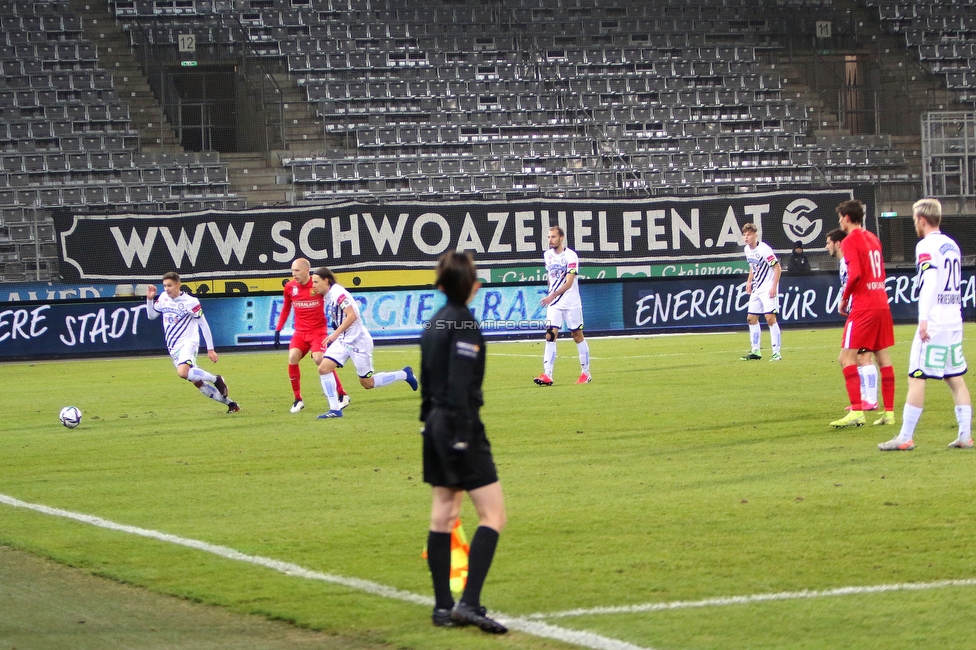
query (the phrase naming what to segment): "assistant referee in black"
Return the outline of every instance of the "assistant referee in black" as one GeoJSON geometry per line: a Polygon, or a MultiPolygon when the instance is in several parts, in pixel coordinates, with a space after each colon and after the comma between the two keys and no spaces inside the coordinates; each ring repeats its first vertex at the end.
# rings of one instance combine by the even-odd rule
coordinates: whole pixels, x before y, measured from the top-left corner
{"type": "Polygon", "coordinates": [[[432,508],[427,550],[435,597],[432,619],[434,625],[444,627],[474,625],[487,632],[499,634],[508,631],[504,625],[488,617],[480,602],[480,594],[494,555],[499,535],[506,523],[504,498],[479,410],[483,403],[482,385],[485,369],[485,343],[478,325],[467,305],[480,287],[472,259],[463,253],[447,252],[439,259],[436,271],[436,287],[447,296],[447,304],[436,313],[421,339],[421,368],[422,402],[420,418],[425,424],[423,432],[423,480],[432,486],[432,508]],[[479,516],[479,526],[471,541],[467,582],[460,601],[455,605],[450,588],[451,533],[465,490],[469,495],[479,516]]]}

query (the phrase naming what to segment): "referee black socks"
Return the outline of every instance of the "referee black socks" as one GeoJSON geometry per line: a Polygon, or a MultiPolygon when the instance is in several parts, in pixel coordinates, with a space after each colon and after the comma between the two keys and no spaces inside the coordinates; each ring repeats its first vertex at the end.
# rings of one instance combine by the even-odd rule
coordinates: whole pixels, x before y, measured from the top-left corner
{"type": "Polygon", "coordinates": [[[480,594],[485,580],[493,559],[500,533],[489,527],[485,526],[479,526],[471,542],[469,556],[469,571],[465,588],[460,601],[474,608],[480,607],[480,594]]]}
{"type": "Polygon", "coordinates": [[[429,531],[427,543],[427,559],[432,578],[434,591],[436,608],[450,610],[454,605],[450,584],[451,554],[451,533],[442,533],[429,531]]]}

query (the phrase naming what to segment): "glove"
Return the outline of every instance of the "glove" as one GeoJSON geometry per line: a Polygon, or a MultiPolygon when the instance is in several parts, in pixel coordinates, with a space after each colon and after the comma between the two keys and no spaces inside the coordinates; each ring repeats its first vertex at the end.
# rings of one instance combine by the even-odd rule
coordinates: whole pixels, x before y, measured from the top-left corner
{"type": "Polygon", "coordinates": [[[277,330],[274,333],[274,348],[275,350],[279,350],[281,346],[280,337],[280,332],[281,331],[277,330]]]}

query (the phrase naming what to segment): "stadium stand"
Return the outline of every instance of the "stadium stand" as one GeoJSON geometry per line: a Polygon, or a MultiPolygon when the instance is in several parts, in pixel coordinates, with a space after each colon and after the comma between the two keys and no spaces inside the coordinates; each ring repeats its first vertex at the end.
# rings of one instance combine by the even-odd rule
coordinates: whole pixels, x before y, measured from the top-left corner
{"type": "MultiPolygon", "coordinates": [[[[705,194],[809,186],[820,183],[902,181],[903,158],[887,138],[813,140],[806,106],[785,96],[782,77],[763,57],[779,48],[774,21],[764,4],[739,0],[650,3],[621,0],[610,5],[593,1],[489,3],[472,6],[451,0],[429,3],[382,0],[249,0],[245,2],[113,0],[117,19],[146,28],[153,43],[174,43],[180,34],[193,32],[202,43],[233,42],[238,29],[260,57],[281,62],[315,108],[330,149],[282,155],[299,202],[359,198],[558,196],[644,196],[660,194],[705,194]]],[[[832,5],[828,0],[781,0],[780,10],[817,10],[832,5]]]]}
{"type": "Polygon", "coordinates": [[[212,208],[240,209],[246,202],[230,193],[226,169],[213,154],[204,155],[147,151],[141,147],[139,134],[130,121],[129,106],[116,94],[112,75],[100,67],[97,47],[83,36],[83,18],[73,13],[66,1],[5,2],[0,9],[0,194],[0,278],[7,281],[51,279],[57,259],[50,210],[58,208],[76,209],[91,212],[118,211],[157,212],[212,208]]]}
{"type": "Polygon", "coordinates": [[[912,2],[885,0],[869,0],[867,4],[877,10],[881,21],[889,31],[904,38],[905,45],[917,54],[919,59],[931,73],[944,78],[947,88],[957,93],[958,100],[972,108],[976,106],[976,6],[968,2],[938,2],[934,0],[924,0],[912,2]]]}
{"type": "MultiPolygon", "coordinates": [[[[650,3],[633,0],[487,0],[474,4],[456,0],[154,0],[14,0],[0,8],[0,261],[3,279],[18,279],[31,267],[37,278],[54,273],[49,210],[172,212],[257,205],[363,200],[553,197],[628,197],[713,194],[836,185],[917,183],[920,175],[900,140],[875,127],[869,136],[840,127],[784,60],[784,36],[798,19],[838,18],[850,10],[838,0],[671,0],[650,3]],[[132,85],[133,70],[151,60],[178,62],[177,44],[188,34],[196,38],[197,56],[207,63],[259,64],[254,75],[273,85],[281,113],[246,131],[281,131],[235,150],[185,152],[170,127],[173,107],[157,100],[158,118],[149,118],[132,85]],[[260,196],[257,166],[265,179],[277,193],[260,196]]],[[[866,0],[890,31],[902,35],[928,67],[971,102],[969,4],[866,0]]]]}
{"type": "Polygon", "coordinates": [[[116,95],[112,75],[99,67],[97,48],[82,36],[82,19],[71,12],[66,1],[8,3],[0,12],[0,64],[5,75],[0,79],[0,148],[3,170],[0,187],[15,190],[0,194],[0,208],[70,207],[107,208],[147,211],[184,210],[188,201],[208,200],[216,207],[239,206],[235,200],[228,206],[227,173],[216,160],[184,154],[143,153],[138,132],[132,127],[128,106],[116,95]]]}

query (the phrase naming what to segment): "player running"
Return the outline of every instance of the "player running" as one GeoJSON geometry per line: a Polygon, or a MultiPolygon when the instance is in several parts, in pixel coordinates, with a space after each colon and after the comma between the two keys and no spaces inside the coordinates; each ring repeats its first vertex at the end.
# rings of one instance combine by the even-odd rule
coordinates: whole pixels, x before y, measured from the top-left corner
{"type": "Polygon", "coordinates": [[[909,384],[901,431],[894,439],[878,444],[880,451],[909,451],[915,448],[913,440],[914,432],[923,410],[927,379],[943,379],[951,390],[958,427],[958,438],[949,444],[949,448],[971,449],[973,445],[971,434],[972,409],[970,395],[963,376],[968,371],[962,348],[963,328],[961,286],[962,259],[958,244],[940,231],[942,207],[938,199],[921,199],[913,205],[914,224],[920,240],[916,247],[918,303],[918,326],[913,341],[909,359],[909,384]]]}
{"type": "Polygon", "coordinates": [[[324,355],[319,367],[320,380],[331,409],[324,414],[318,415],[318,420],[343,417],[333,373],[337,367],[342,367],[345,362],[351,358],[359,376],[360,384],[366,389],[385,386],[399,380],[406,381],[415,392],[418,388],[418,383],[409,365],[400,371],[373,373],[373,340],[363,324],[357,303],[345,288],[338,284],[332,270],[322,266],[311,275],[316,292],[324,297],[325,307],[333,331],[323,341],[324,355]]]}
{"type": "MultiPolygon", "coordinates": [[[[310,264],[307,259],[299,258],[291,264],[292,280],[284,285],[284,303],[275,329],[274,346],[276,350],[280,349],[280,334],[287,321],[293,306],[295,310],[294,331],[289,343],[288,360],[288,372],[295,400],[290,410],[291,413],[299,413],[305,406],[301,392],[301,375],[299,363],[310,351],[314,363],[318,366],[323,358],[323,343],[327,334],[327,328],[324,310],[324,297],[315,291],[310,274],[310,264]]],[[[341,408],[348,406],[350,399],[343,389],[339,377],[334,375],[341,408]]]]}
{"type": "Polygon", "coordinates": [[[836,209],[840,228],[847,234],[841,245],[848,272],[848,279],[838,306],[839,315],[847,315],[839,361],[842,368],[851,408],[846,416],[829,424],[836,428],[864,426],[865,420],[861,404],[860,381],[856,360],[859,350],[872,351],[880,366],[882,394],[885,410],[881,418],[874,421],[874,425],[891,425],[895,423],[894,406],[895,378],[888,349],[894,344],[893,323],[885,287],[885,273],[881,244],[877,237],[863,227],[864,205],[855,199],[840,203],[836,209]]]}
{"type": "Polygon", "coordinates": [[[206,397],[227,405],[227,413],[240,412],[240,406],[228,397],[228,387],[222,376],[212,374],[196,367],[196,356],[198,352],[201,332],[207,347],[209,359],[215,364],[219,359],[213,345],[212,334],[198,299],[191,295],[182,293],[180,277],[176,272],[168,272],[162,277],[164,292],[158,299],[156,285],[150,284],[147,290],[147,317],[152,320],[161,315],[165,341],[178,375],[194,384],[206,397]]]}
{"type": "Polygon", "coordinates": [[[747,319],[749,328],[751,351],[739,358],[744,361],[761,359],[761,327],[759,323],[759,316],[764,315],[770,332],[772,353],[770,361],[781,361],[781,331],[777,321],[777,316],[779,305],[778,290],[782,269],[777,257],[771,248],[759,239],[758,229],[754,223],[747,223],[741,228],[745,242],[744,253],[750,269],[746,284],[746,291],[750,296],[747,319]]]}
{"type": "Polygon", "coordinates": [[[557,349],[557,339],[560,328],[565,323],[569,329],[578,349],[581,373],[575,384],[585,384],[591,381],[588,344],[584,339],[581,301],[577,279],[579,268],[579,259],[577,253],[565,246],[565,233],[562,228],[557,226],[549,229],[548,236],[549,248],[543,256],[548,278],[548,294],[539,303],[546,308],[546,341],[544,353],[544,373],[534,379],[535,383],[541,386],[551,386],[553,382],[552,376],[557,349]]]}

